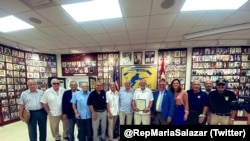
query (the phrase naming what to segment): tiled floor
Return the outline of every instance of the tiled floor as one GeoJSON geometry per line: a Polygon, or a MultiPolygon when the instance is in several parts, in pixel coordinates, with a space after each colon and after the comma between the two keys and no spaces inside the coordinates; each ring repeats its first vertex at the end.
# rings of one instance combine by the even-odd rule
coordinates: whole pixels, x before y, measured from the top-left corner
{"type": "MultiPolygon", "coordinates": [[[[24,122],[19,121],[19,122],[14,123],[0,127],[0,140],[3,141],[29,141],[28,135],[27,126],[24,122]]],[[[50,131],[49,124],[47,126],[47,141],[54,141],[53,137],[52,136],[50,131]]],[[[235,124],[238,125],[246,125],[246,121],[235,121],[235,124]]],[[[60,133],[62,133],[62,126],[60,123],[60,133]]],[[[76,141],[78,141],[77,138],[76,141]]]]}

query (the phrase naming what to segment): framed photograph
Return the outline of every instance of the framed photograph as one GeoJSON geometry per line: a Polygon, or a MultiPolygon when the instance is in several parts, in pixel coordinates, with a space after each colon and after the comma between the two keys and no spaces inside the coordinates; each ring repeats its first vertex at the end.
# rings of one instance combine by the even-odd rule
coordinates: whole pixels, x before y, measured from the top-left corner
{"type": "Polygon", "coordinates": [[[142,64],[142,52],[134,52],[134,64],[142,64]]]}
{"type": "Polygon", "coordinates": [[[174,53],[174,57],[180,57],[180,51],[175,51],[174,53]]]}
{"type": "Polygon", "coordinates": [[[123,52],[122,55],[122,63],[123,65],[127,65],[131,64],[131,59],[132,55],[131,57],[131,52],[123,52]]]}
{"type": "Polygon", "coordinates": [[[9,48],[4,48],[4,54],[8,56],[12,55],[11,54],[11,49],[9,48]]]}
{"type": "Polygon", "coordinates": [[[186,57],[186,50],[182,50],[180,56],[182,57],[186,57]]]}
{"type": "Polygon", "coordinates": [[[157,67],[152,65],[153,66],[147,65],[143,65],[145,66],[128,67],[122,67],[121,70],[121,84],[125,84],[123,83],[127,80],[131,80],[131,86],[133,89],[137,89],[139,87],[139,83],[141,79],[145,79],[147,82],[147,87],[151,89],[152,90],[156,90],[157,88],[157,83],[155,83],[155,79],[157,78],[157,67]]]}
{"type": "Polygon", "coordinates": [[[155,52],[153,51],[146,51],[145,54],[145,64],[154,64],[155,56],[155,52]]]}

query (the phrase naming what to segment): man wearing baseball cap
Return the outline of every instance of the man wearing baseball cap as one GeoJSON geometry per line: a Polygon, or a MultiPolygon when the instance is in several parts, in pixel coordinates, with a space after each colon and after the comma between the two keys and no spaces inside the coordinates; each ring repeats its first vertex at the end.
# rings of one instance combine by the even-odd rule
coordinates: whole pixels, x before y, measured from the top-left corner
{"type": "Polygon", "coordinates": [[[210,118],[211,118],[210,125],[233,125],[236,114],[236,110],[238,110],[231,106],[232,101],[237,101],[236,96],[232,91],[228,90],[226,90],[227,80],[226,80],[223,78],[219,78],[216,82],[216,90],[211,92],[209,95],[209,102],[210,118]]]}

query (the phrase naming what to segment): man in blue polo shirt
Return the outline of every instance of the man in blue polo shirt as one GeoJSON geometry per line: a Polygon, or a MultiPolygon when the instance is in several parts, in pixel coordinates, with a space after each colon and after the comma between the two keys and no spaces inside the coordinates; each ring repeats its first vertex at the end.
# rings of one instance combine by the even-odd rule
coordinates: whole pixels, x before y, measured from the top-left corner
{"type": "Polygon", "coordinates": [[[201,85],[199,80],[193,80],[192,84],[191,89],[187,91],[188,95],[189,105],[189,114],[188,118],[186,122],[186,124],[191,125],[196,125],[205,124],[206,120],[206,117],[208,110],[209,103],[208,96],[205,92],[201,91],[201,85]]]}
{"type": "Polygon", "coordinates": [[[91,141],[92,139],[92,130],[91,113],[89,108],[87,104],[87,101],[89,97],[90,93],[88,90],[88,84],[87,82],[83,82],[81,87],[82,89],[81,91],[77,91],[73,96],[71,100],[72,106],[74,110],[75,116],[78,120],[78,125],[79,131],[78,140],[81,141],[85,141],[87,136],[88,141],[91,141]]]}

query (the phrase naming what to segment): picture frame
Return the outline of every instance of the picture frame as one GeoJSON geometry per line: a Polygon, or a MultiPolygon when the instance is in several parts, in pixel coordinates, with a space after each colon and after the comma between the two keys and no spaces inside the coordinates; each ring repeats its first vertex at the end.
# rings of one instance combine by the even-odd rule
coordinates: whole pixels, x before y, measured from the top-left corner
{"type": "Polygon", "coordinates": [[[157,83],[155,83],[155,78],[157,78],[157,67],[154,65],[142,65],[140,66],[127,66],[121,67],[121,78],[121,84],[125,84],[123,83],[127,80],[131,80],[131,86],[133,89],[137,89],[139,87],[139,83],[141,79],[145,79],[147,82],[147,87],[151,89],[152,91],[157,89],[157,83]]]}
{"type": "Polygon", "coordinates": [[[134,64],[138,65],[142,64],[142,52],[134,52],[134,64]]]}
{"type": "Polygon", "coordinates": [[[131,57],[131,52],[123,52],[122,55],[122,64],[125,65],[130,65],[131,63],[132,55],[131,57]]]}
{"type": "Polygon", "coordinates": [[[155,51],[146,51],[145,54],[145,64],[154,64],[155,62],[155,51]]]}

